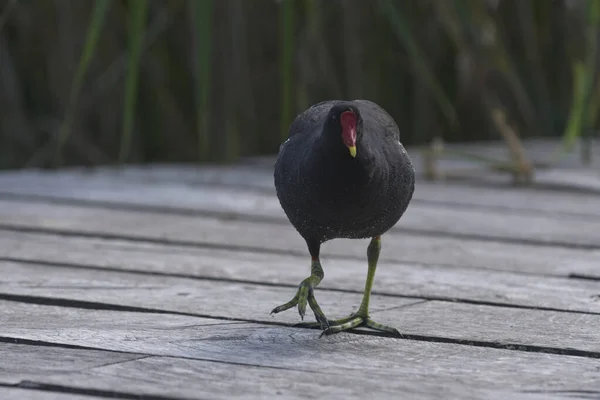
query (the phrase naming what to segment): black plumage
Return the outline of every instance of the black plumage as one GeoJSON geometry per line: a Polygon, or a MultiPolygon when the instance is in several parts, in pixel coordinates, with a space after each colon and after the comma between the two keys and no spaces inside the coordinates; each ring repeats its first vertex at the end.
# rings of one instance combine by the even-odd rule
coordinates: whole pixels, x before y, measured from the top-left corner
{"type": "Polygon", "coordinates": [[[363,100],[350,102],[330,101],[318,103],[299,115],[291,125],[289,139],[281,146],[274,173],[276,191],[281,205],[292,224],[305,240],[321,242],[336,238],[368,238],[381,235],[396,224],[406,209],[414,191],[414,170],[406,151],[400,143],[398,127],[390,115],[375,103],[363,100]],[[352,157],[342,141],[339,114],[348,109],[355,110],[358,116],[356,157],[352,157]]]}
{"type": "MultiPolygon", "coordinates": [[[[334,100],[318,103],[298,115],[291,125],[288,139],[281,146],[274,170],[274,179],[278,200],[291,223],[305,240],[313,261],[313,272],[318,261],[320,245],[326,241],[337,238],[376,238],[378,246],[380,236],[397,223],[405,211],[413,195],[415,180],[414,168],[406,151],[400,142],[398,126],[390,115],[382,108],[373,102],[365,100],[345,101],[334,100]],[[348,150],[355,144],[355,154],[348,150]]],[[[332,324],[317,313],[308,298],[317,318],[325,329],[332,324]]],[[[312,293],[312,288],[321,281],[313,279],[308,285],[309,298],[312,293]]],[[[302,317],[304,312],[300,304],[298,308],[302,317]]],[[[305,302],[299,291],[296,297],[305,302]]]]}

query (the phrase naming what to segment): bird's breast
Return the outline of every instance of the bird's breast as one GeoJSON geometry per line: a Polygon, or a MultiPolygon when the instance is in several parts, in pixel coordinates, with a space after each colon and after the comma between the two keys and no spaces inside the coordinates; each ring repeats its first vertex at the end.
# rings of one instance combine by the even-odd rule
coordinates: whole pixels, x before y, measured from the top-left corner
{"type": "Polygon", "coordinates": [[[328,158],[323,159],[319,153],[313,153],[304,157],[282,159],[275,180],[278,196],[282,206],[291,222],[303,236],[324,241],[335,238],[366,238],[382,234],[398,221],[405,209],[412,194],[412,178],[409,170],[395,156],[385,162],[370,162],[360,158],[341,161],[328,158]]]}

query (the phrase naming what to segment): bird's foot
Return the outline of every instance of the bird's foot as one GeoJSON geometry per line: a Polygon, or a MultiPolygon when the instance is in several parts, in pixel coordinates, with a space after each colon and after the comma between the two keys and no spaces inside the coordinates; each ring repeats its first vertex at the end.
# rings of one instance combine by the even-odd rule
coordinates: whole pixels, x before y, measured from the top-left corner
{"type": "Polygon", "coordinates": [[[300,317],[304,319],[307,303],[313,311],[318,324],[322,329],[326,329],[329,327],[329,323],[323,312],[318,304],[314,295],[313,285],[312,283],[313,277],[309,277],[302,281],[296,294],[293,299],[286,303],[274,308],[271,312],[271,314],[276,314],[291,308],[297,306],[300,317]]]}
{"type": "Polygon", "coordinates": [[[321,334],[321,336],[334,334],[354,328],[359,327],[366,327],[378,331],[387,333],[397,337],[402,337],[401,333],[395,328],[378,323],[372,320],[366,313],[360,311],[352,314],[348,317],[337,320],[328,321],[329,326],[325,328],[321,334]]]}

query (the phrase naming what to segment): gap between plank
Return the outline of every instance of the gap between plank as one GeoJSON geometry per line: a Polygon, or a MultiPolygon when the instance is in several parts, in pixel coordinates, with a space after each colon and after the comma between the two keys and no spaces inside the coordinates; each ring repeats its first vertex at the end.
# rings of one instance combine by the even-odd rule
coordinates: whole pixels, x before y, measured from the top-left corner
{"type": "MultiPolygon", "coordinates": [[[[277,249],[243,245],[233,245],[225,243],[208,243],[200,241],[195,241],[176,239],[156,238],[132,235],[123,235],[108,233],[94,233],[72,230],[36,227],[26,227],[7,224],[0,224],[0,230],[12,232],[39,234],[74,237],[132,242],[137,242],[160,245],[222,250],[233,251],[241,251],[260,254],[273,254],[303,257],[307,258],[307,252],[290,249],[277,249]]],[[[594,250],[599,249],[600,245],[588,245],[566,244],[566,248],[594,250]]],[[[537,246],[538,247],[554,247],[548,243],[526,243],[526,241],[516,240],[503,242],[537,246]]],[[[332,257],[341,260],[355,260],[360,258],[353,256],[346,256],[339,254],[332,257]]],[[[476,240],[492,242],[497,241],[492,238],[486,238],[474,236],[468,238],[476,240]]],[[[398,262],[398,260],[389,258],[382,254],[379,260],[393,262],[398,262]]],[[[447,235],[443,234],[439,237],[462,237],[468,235],[447,235]]],[[[515,273],[520,273],[524,275],[539,275],[539,274],[511,271],[515,273]]],[[[544,274],[540,276],[546,276],[565,277],[561,275],[549,274],[544,274]]],[[[476,269],[487,269],[495,271],[497,269],[491,268],[469,267],[476,269]]],[[[426,266],[430,264],[414,262],[413,264],[426,266]]],[[[453,266],[439,264],[439,266],[448,267],[455,267],[453,266]]]]}
{"type": "Polygon", "coordinates": [[[588,275],[582,274],[572,273],[568,275],[568,278],[572,279],[576,279],[592,281],[600,281],[600,276],[588,275]]]}
{"type": "MultiPolygon", "coordinates": [[[[412,197],[411,203],[440,206],[440,208],[455,209],[470,209],[509,212],[519,215],[520,214],[550,216],[554,216],[558,215],[581,219],[600,219],[600,215],[565,211],[557,211],[543,210],[531,208],[519,208],[502,205],[474,203],[461,203],[454,201],[436,200],[412,197]]],[[[251,184],[237,183],[236,184],[217,182],[201,182],[196,184],[184,183],[184,185],[199,189],[205,186],[218,188],[233,189],[241,189],[250,192],[275,196],[275,188],[268,188],[251,184]]],[[[465,182],[457,182],[452,185],[476,190],[481,189],[503,189],[536,192],[549,191],[541,187],[539,191],[534,188],[520,187],[510,184],[490,184],[478,185],[465,182]]],[[[553,190],[551,192],[565,193],[570,194],[574,192],[595,195],[600,194],[599,192],[595,191],[578,190],[573,187],[573,192],[569,189],[559,191],[553,190]]],[[[50,195],[18,194],[7,192],[0,192],[0,197],[5,196],[48,196],[50,195]]]]}
{"type": "MultiPolygon", "coordinates": [[[[277,283],[230,278],[204,277],[176,273],[172,274],[154,271],[145,271],[125,269],[115,269],[107,267],[70,263],[61,263],[4,257],[0,257],[0,261],[34,265],[45,265],[60,268],[68,268],[83,269],[115,273],[123,273],[141,275],[169,277],[229,283],[250,284],[260,286],[290,288],[297,288],[296,284],[277,283]]],[[[436,301],[498,307],[579,314],[600,315],[600,312],[596,312],[577,310],[568,310],[552,307],[532,306],[471,299],[441,296],[427,296],[407,295],[383,292],[375,290],[371,294],[384,297],[401,298],[429,301],[436,301]]],[[[210,318],[258,323],[269,323],[250,319],[246,320],[226,317],[213,317],[199,314],[160,310],[147,308],[115,305],[109,304],[74,300],[62,299],[61,302],[78,302],[82,304],[91,304],[87,306],[83,305],[77,308],[102,309],[117,311],[148,312],[166,314],[172,314],[210,318]],[[113,308],[96,308],[92,304],[103,305],[113,308]]],[[[33,296],[16,295],[0,293],[0,299],[13,301],[8,297],[46,299],[50,302],[59,301],[58,299],[33,296]]],[[[363,291],[336,288],[320,287],[318,290],[341,293],[363,294],[363,291]]],[[[285,324],[273,323],[277,325],[290,326],[285,324]]],[[[398,307],[407,307],[414,303],[398,307]]],[[[63,305],[61,304],[46,304],[50,305],[63,305]]],[[[569,280],[569,277],[562,277],[569,280]]]]}
{"type": "MultiPolygon", "coordinates": [[[[380,337],[389,337],[400,340],[409,340],[452,344],[526,352],[552,354],[589,358],[600,358],[600,352],[542,346],[475,340],[448,338],[444,337],[412,334],[402,334],[400,338],[381,332],[353,329],[346,332],[362,335],[380,337]]],[[[270,321],[262,321],[210,316],[200,314],[172,312],[137,307],[110,305],[95,302],[61,299],[50,299],[42,297],[0,294],[0,300],[35,304],[101,310],[156,313],[161,314],[171,314],[210,319],[243,322],[254,324],[287,327],[285,328],[318,329],[291,325],[282,322],[270,321]]],[[[0,342],[17,343],[28,344],[24,342],[34,343],[38,345],[52,346],[51,342],[35,341],[23,341],[19,339],[0,337],[0,342]]],[[[93,350],[103,350],[105,349],[84,346],[66,345],[59,344],[60,347],[64,347],[93,350]]],[[[415,304],[408,304],[403,307],[409,307],[415,304]]],[[[132,353],[141,355],[153,355],[149,354],[132,353]]]]}
{"type": "MultiPolygon", "coordinates": [[[[518,351],[530,353],[538,353],[587,358],[596,359],[600,359],[600,352],[543,346],[518,344],[516,343],[503,343],[488,341],[449,338],[437,336],[433,336],[410,334],[402,334],[401,339],[384,333],[353,329],[345,332],[364,336],[389,337],[399,340],[408,340],[426,342],[441,343],[503,350],[518,351]]],[[[0,337],[0,342],[23,344],[32,344],[38,346],[68,348],[99,351],[110,351],[123,354],[121,351],[108,350],[103,348],[86,346],[72,345],[41,341],[24,340],[18,338],[0,337]]],[[[173,358],[178,358],[218,362],[227,364],[231,362],[208,359],[184,357],[186,356],[177,357],[169,356],[173,358]]],[[[262,322],[249,322],[266,325],[278,325],[290,328],[291,326],[279,323],[269,324],[262,322]]],[[[127,354],[135,354],[143,358],[154,356],[154,354],[136,353],[124,353],[127,354]]],[[[309,328],[297,327],[300,329],[308,329],[317,330],[320,328],[309,328]]],[[[239,364],[242,365],[251,365],[262,367],[261,365],[249,364],[239,364]]]]}
{"type": "MultiPolygon", "coordinates": [[[[226,216],[241,215],[243,220],[283,224],[282,218],[241,214],[236,212],[218,211],[209,211],[184,207],[166,206],[146,204],[135,204],[111,200],[96,200],[61,197],[47,194],[0,192],[0,200],[15,201],[23,201],[64,205],[73,205],[86,207],[107,208],[116,208],[124,210],[147,211],[157,213],[187,215],[208,216],[221,214],[226,216]]],[[[411,203],[435,206],[449,210],[456,209],[472,209],[484,211],[495,211],[504,213],[508,212],[515,215],[562,216],[581,220],[600,219],[600,215],[563,211],[553,211],[528,208],[529,209],[518,208],[502,205],[489,205],[473,203],[461,203],[452,201],[412,198],[411,203]]],[[[275,196],[275,190],[250,188],[249,192],[257,192],[261,194],[271,194],[275,196]]],[[[208,183],[197,186],[199,187],[206,186],[223,187],[236,190],[237,186],[208,183]]]]}
{"type": "MultiPolygon", "coordinates": [[[[111,241],[137,242],[162,246],[174,246],[212,250],[226,250],[232,252],[246,252],[258,254],[283,255],[305,259],[309,257],[308,252],[291,249],[287,250],[240,245],[223,244],[180,240],[161,239],[142,237],[123,236],[111,234],[67,231],[49,228],[25,227],[0,224],[0,232],[15,232],[29,234],[52,236],[60,236],[111,241]]],[[[409,264],[417,266],[428,267],[432,266],[455,269],[456,264],[432,263],[413,261],[402,261],[382,254],[379,259],[391,263],[409,264]]],[[[554,273],[541,273],[518,270],[509,270],[511,274],[530,276],[565,278],[575,278],[569,275],[554,273]]],[[[363,261],[363,257],[340,254],[333,254],[326,258],[338,260],[359,260],[363,261]]],[[[507,270],[490,267],[464,265],[463,269],[484,270],[505,272],[507,270]]],[[[19,262],[26,262],[32,259],[22,259],[0,256],[0,260],[19,262]]],[[[165,274],[169,276],[192,278],[198,277],[181,274],[165,274]]],[[[91,265],[73,264],[73,266],[96,268],[103,268],[91,265]]],[[[33,260],[32,262],[43,264],[48,262],[42,260],[33,260]]],[[[49,263],[51,265],[63,265],[67,266],[72,264],[49,263]]],[[[153,274],[162,274],[157,272],[149,272],[153,274]]]]}
{"type": "Polygon", "coordinates": [[[187,357],[182,355],[178,356],[157,354],[133,352],[128,352],[106,349],[107,348],[78,345],[72,345],[60,343],[17,338],[7,337],[0,336],[0,343],[7,343],[30,346],[36,346],[56,348],[63,348],[113,353],[132,355],[138,357],[123,361],[101,365],[94,365],[81,371],[87,371],[113,364],[120,364],[150,358],[179,359],[231,365],[245,366],[271,369],[293,371],[299,371],[307,373],[321,373],[317,371],[279,366],[273,366],[224,360],[187,357]]]}
{"type": "Polygon", "coordinates": [[[151,395],[143,395],[125,392],[73,387],[69,386],[40,383],[29,380],[24,380],[14,384],[4,384],[0,383],[0,387],[26,389],[46,392],[68,394],[72,394],[92,396],[100,398],[120,399],[129,400],[189,400],[188,398],[170,397],[151,395]]]}
{"type": "Polygon", "coordinates": [[[58,348],[79,350],[102,351],[120,354],[137,355],[141,358],[153,355],[147,354],[137,353],[133,352],[133,353],[114,350],[105,349],[101,349],[94,347],[89,346],[77,345],[58,343],[36,340],[17,338],[10,337],[0,336],[0,343],[5,343],[38,347],[49,347],[58,348]]]}
{"type": "MultiPolygon", "coordinates": [[[[102,209],[126,211],[185,216],[199,216],[219,220],[235,220],[265,224],[287,225],[288,223],[285,219],[274,217],[241,214],[236,212],[222,211],[209,211],[194,209],[164,206],[144,205],[137,205],[107,201],[64,199],[51,196],[33,195],[26,195],[4,194],[0,193],[0,198],[5,197],[9,201],[25,200],[29,202],[76,206],[86,208],[98,208],[102,209]]],[[[401,222],[386,234],[392,235],[396,232],[404,232],[427,237],[456,238],[525,245],[544,247],[559,247],[571,249],[593,250],[600,249],[600,244],[567,243],[554,240],[544,240],[490,236],[468,233],[456,233],[441,232],[423,229],[402,227],[401,222]]],[[[0,227],[6,227],[10,229],[11,225],[0,225],[0,227]]]]}
{"type": "Polygon", "coordinates": [[[600,398],[600,390],[579,390],[573,389],[571,390],[566,389],[562,390],[525,390],[521,391],[522,393],[541,394],[552,394],[565,395],[569,397],[584,399],[592,399],[596,400],[600,398]]]}
{"type": "MultiPolygon", "coordinates": [[[[496,204],[472,203],[453,200],[440,200],[418,197],[413,197],[412,202],[427,205],[435,205],[449,209],[456,208],[462,208],[508,212],[519,214],[548,215],[559,215],[580,218],[587,218],[600,219],[600,215],[583,213],[564,210],[558,211],[541,210],[534,208],[522,208],[496,204]]],[[[574,194],[583,193],[590,195],[600,194],[596,189],[589,189],[578,187],[564,187],[558,186],[559,191],[552,187],[536,186],[531,187],[516,185],[511,183],[453,180],[450,186],[461,188],[477,190],[491,189],[496,191],[509,190],[520,193],[535,192],[541,194],[548,192],[547,194],[560,193],[574,194]]],[[[206,187],[239,190],[275,197],[275,188],[272,182],[268,185],[254,184],[243,181],[230,182],[217,180],[193,181],[184,180],[176,182],[177,186],[199,189],[206,187]]],[[[63,198],[48,194],[0,192],[0,197],[11,198],[34,198],[34,196],[61,199],[63,198]]],[[[142,177],[142,185],[149,185],[160,186],[166,183],[170,185],[174,182],[170,179],[151,176],[142,177]]],[[[125,184],[133,182],[138,185],[140,180],[122,175],[113,177],[120,183],[125,184]]],[[[270,176],[271,169],[263,169],[252,166],[256,173],[270,176]]],[[[76,171],[67,171],[67,175],[76,172],[71,178],[77,180],[85,179],[85,174],[80,174],[76,171]]],[[[417,178],[417,182],[430,187],[429,191],[435,184],[425,179],[417,178]]],[[[104,172],[100,171],[99,176],[105,179],[112,177],[104,172]]],[[[444,182],[443,186],[449,186],[448,182],[444,182]]],[[[443,187],[435,189],[443,190],[443,187]]]]}

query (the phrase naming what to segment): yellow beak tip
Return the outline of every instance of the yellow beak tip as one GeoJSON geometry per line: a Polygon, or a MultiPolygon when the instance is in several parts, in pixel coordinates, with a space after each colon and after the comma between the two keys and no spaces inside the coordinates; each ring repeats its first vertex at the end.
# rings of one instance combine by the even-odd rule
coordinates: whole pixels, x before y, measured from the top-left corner
{"type": "Polygon", "coordinates": [[[350,154],[353,158],[356,157],[356,152],[357,154],[356,147],[354,146],[349,146],[348,149],[349,147],[350,154]]]}

